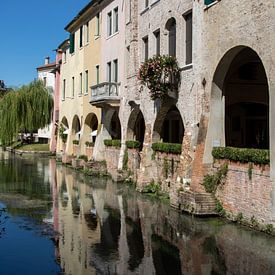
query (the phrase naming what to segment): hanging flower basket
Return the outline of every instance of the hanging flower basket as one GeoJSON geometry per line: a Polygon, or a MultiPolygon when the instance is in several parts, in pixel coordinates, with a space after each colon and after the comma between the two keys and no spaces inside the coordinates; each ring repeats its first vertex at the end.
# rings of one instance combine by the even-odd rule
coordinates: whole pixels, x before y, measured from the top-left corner
{"type": "Polygon", "coordinates": [[[143,63],[140,67],[138,74],[138,78],[142,84],[147,86],[150,92],[150,97],[154,100],[159,98],[164,99],[167,97],[169,92],[174,91],[178,92],[178,88],[180,81],[180,72],[176,58],[169,56],[154,56],[143,63]]]}

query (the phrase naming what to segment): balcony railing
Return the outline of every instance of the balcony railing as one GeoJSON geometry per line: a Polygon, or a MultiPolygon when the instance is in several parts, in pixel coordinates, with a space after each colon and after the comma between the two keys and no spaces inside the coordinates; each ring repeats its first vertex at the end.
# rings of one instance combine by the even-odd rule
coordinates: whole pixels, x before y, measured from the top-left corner
{"type": "Polygon", "coordinates": [[[92,86],[91,87],[91,98],[90,102],[92,105],[107,104],[118,101],[120,100],[119,95],[119,91],[120,85],[119,83],[109,82],[102,82],[102,83],[92,86]]]}

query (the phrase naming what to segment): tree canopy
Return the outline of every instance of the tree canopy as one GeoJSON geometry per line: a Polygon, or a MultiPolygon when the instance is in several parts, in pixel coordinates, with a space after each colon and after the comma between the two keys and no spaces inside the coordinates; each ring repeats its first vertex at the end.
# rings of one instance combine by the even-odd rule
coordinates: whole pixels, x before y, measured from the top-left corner
{"type": "Polygon", "coordinates": [[[53,104],[53,100],[52,96],[44,85],[42,81],[38,80],[30,83],[30,84],[23,86],[16,91],[11,91],[4,95],[0,102],[0,140],[2,144],[10,144],[18,134],[20,132],[27,132],[31,133],[38,129],[50,124],[52,115],[53,104]]]}

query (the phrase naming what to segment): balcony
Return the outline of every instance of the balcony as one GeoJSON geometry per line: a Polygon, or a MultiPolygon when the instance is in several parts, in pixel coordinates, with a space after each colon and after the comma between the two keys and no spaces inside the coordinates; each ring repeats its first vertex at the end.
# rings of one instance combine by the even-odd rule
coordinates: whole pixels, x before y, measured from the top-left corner
{"type": "Polygon", "coordinates": [[[90,104],[94,106],[102,108],[105,107],[118,107],[120,103],[120,96],[119,98],[120,90],[119,92],[120,87],[120,83],[108,82],[102,82],[102,83],[92,86],[91,87],[91,97],[90,104]]]}

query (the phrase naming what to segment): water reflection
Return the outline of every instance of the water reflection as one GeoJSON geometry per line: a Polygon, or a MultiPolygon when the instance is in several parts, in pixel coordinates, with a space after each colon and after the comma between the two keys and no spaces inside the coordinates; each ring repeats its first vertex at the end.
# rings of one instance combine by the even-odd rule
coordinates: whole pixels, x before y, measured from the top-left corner
{"type": "MultiPolygon", "coordinates": [[[[65,274],[215,274],[275,274],[275,239],[266,235],[241,228],[235,225],[222,222],[218,219],[198,219],[183,215],[162,204],[144,197],[129,186],[116,184],[109,180],[86,178],[82,175],[69,168],[59,165],[53,159],[48,161],[16,160],[12,166],[0,164],[0,191],[8,193],[19,193],[38,203],[45,202],[51,193],[51,204],[42,204],[40,213],[36,218],[52,224],[55,231],[60,232],[53,237],[55,248],[55,256],[65,274]],[[7,178],[12,178],[12,185],[4,183],[7,178]]],[[[15,207],[17,214],[21,215],[20,211],[15,207]]]]}

